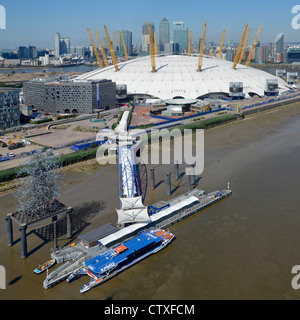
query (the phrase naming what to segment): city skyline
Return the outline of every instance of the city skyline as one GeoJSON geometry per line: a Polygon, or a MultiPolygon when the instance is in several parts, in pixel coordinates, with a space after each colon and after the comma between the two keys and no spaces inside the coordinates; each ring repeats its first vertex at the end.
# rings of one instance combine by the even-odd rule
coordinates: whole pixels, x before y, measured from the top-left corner
{"type": "Polygon", "coordinates": [[[184,21],[185,25],[192,31],[192,40],[195,44],[201,37],[204,22],[207,21],[207,41],[219,43],[224,27],[226,31],[226,39],[232,39],[239,42],[245,22],[252,27],[253,32],[250,38],[250,42],[254,38],[256,30],[262,25],[262,32],[260,38],[262,43],[273,42],[277,34],[284,33],[286,42],[295,42],[299,41],[300,30],[293,30],[291,23],[294,16],[291,12],[295,2],[289,1],[272,5],[272,1],[259,2],[255,0],[241,7],[235,1],[229,0],[225,3],[219,1],[212,3],[199,3],[199,1],[190,0],[186,2],[176,0],[172,1],[166,0],[162,2],[155,0],[148,2],[131,0],[129,5],[124,8],[124,2],[116,0],[113,5],[103,1],[99,1],[88,6],[84,6],[78,0],[61,2],[54,0],[45,11],[36,0],[31,0],[29,4],[19,0],[12,1],[2,0],[0,4],[6,7],[6,30],[0,30],[1,48],[13,48],[18,46],[31,44],[40,48],[45,47],[54,48],[54,35],[58,32],[71,38],[73,46],[89,46],[90,42],[86,30],[87,26],[92,30],[98,29],[100,36],[104,36],[103,24],[106,24],[111,37],[116,30],[130,30],[133,34],[132,39],[134,45],[140,45],[142,41],[141,29],[144,22],[154,22],[156,30],[159,30],[159,25],[162,19],[166,18],[172,27],[173,21],[184,21]],[[115,7],[122,7],[122,10],[115,10],[115,7]]]}

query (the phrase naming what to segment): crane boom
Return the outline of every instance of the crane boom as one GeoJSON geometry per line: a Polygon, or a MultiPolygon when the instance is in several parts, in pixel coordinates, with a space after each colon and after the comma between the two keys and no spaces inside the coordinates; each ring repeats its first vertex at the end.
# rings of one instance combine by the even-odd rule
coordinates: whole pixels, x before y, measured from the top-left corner
{"type": "Polygon", "coordinates": [[[218,54],[218,59],[222,58],[221,57],[221,55],[223,47],[225,35],[226,30],[224,28],[222,39],[220,45],[219,53],[218,54]]]}
{"type": "Polygon", "coordinates": [[[200,72],[202,70],[202,66],[204,53],[205,40],[206,32],[206,23],[205,21],[203,32],[202,38],[200,51],[199,55],[198,70],[196,71],[200,72]]]}
{"type": "Polygon", "coordinates": [[[122,30],[121,29],[121,34],[122,40],[124,51],[125,57],[127,61],[129,60],[128,55],[128,54],[124,38],[122,30]]]}
{"type": "Polygon", "coordinates": [[[234,61],[233,68],[233,69],[237,69],[236,68],[240,55],[242,46],[243,46],[244,41],[246,33],[248,26],[248,24],[246,24],[242,37],[240,41],[236,56],[234,61]]]}
{"type": "Polygon", "coordinates": [[[115,70],[118,71],[119,71],[119,70],[115,54],[111,43],[109,35],[105,24],[104,27],[106,35],[107,40],[111,55],[113,63],[115,67],[115,70]]]}
{"type": "Polygon", "coordinates": [[[154,45],[155,51],[155,55],[158,56],[158,52],[157,39],[156,32],[154,29],[154,43],[155,47],[154,45]]]}
{"type": "Polygon", "coordinates": [[[191,41],[192,31],[190,30],[189,40],[188,51],[188,56],[191,56],[191,41]]]}
{"type": "Polygon", "coordinates": [[[95,54],[99,67],[100,68],[102,69],[103,68],[103,64],[100,57],[94,41],[90,32],[89,28],[87,28],[87,30],[89,34],[90,40],[92,44],[93,50],[95,54]]]}
{"type": "Polygon", "coordinates": [[[249,54],[246,64],[247,68],[249,66],[253,53],[257,44],[258,39],[262,26],[260,26],[260,27],[257,34],[254,42],[249,54]]]}
{"type": "Polygon", "coordinates": [[[110,66],[109,65],[104,49],[102,43],[100,39],[99,33],[98,32],[96,28],[96,31],[95,29],[98,40],[100,48],[106,67],[110,66]]]}
{"type": "Polygon", "coordinates": [[[155,59],[154,51],[153,40],[152,32],[150,22],[148,24],[149,33],[149,37],[150,51],[151,59],[152,71],[153,73],[156,72],[155,59]]]}
{"type": "Polygon", "coordinates": [[[251,28],[249,28],[247,36],[245,41],[244,46],[239,59],[238,64],[241,64],[242,61],[245,53],[246,48],[249,38],[251,32],[251,28]]]}

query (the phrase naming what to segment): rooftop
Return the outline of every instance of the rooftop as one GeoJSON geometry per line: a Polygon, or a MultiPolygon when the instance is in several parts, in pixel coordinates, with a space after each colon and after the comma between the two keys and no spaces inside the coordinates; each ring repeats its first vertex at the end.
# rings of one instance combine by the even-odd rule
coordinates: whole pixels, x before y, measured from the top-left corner
{"type": "Polygon", "coordinates": [[[232,69],[232,62],[209,56],[204,56],[202,71],[197,73],[198,60],[198,56],[168,55],[170,56],[159,56],[155,58],[156,68],[156,73],[151,73],[151,60],[150,56],[124,62],[119,64],[119,71],[115,72],[114,66],[110,66],[103,69],[99,69],[85,74],[75,78],[75,81],[90,80],[109,79],[119,84],[127,84],[128,93],[136,95],[140,94],[147,95],[152,98],[157,98],[165,100],[177,98],[190,99],[198,99],[214,93],[229,94],[229,82],[242,82],[244,86],[244,92],[248,98],[251,93],[263,96],[267,79],[278,79],[280,93],[289,89],[288,85],[283,80],[263,71],[242,65],[237,65],[236,70],[232,69]]]}

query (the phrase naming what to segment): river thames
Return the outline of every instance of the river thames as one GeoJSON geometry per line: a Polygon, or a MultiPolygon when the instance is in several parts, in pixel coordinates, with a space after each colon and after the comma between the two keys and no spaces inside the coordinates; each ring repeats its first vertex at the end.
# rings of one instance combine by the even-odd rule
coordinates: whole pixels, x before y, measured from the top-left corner
{"type": "MultiPolygon", "coordinates": [[[[33,269],[39,264],[48,260],[53,242],[50,231],[46,228],[28,234],[28,259],[22,260],[20,256],[19,232],[15,226],[14,235],[15,245],[9,249],[6,245],[6,214],[15,210],[15,199],[11,193],[0,198],[0,262],[7,270],[7,290],[0,290],[0,299],[43,299],[47,300],[58,299],[142,300],[165,299],[179,300],[238,299],[300,299],[300,292],[294,290],[291,285],[293,277],[291,273],[293,266],[300,264],[299,244],[300,240],[299,188],[300,172],[299,168],[300,148],[300,104],[294,104],[240,121],[205,131],[205,169],[201,177],[197,177],[198,187],[208,192],[226,188],[229,181],[233,192],[232,196],[197,214],[171,227],[170,231],[176,235],[176,240],[164,250],[140,263],[84,295],[80,295],[79,290],[89,279],[83,278],[71,284],[62,283],[49,290],[44,290],[42,284],[46,275],[37,276],[33,274],[33,269]]],[[[117,219],[116,209],[119,208],[118,189],[118,166],[103,166],[90,162],[89,166],[81,164],[64,171],[64,183],[61,201],[70,206],[81,209],[85,218],[81,222],[81,234],[89,231],[109,222],[116,223],[117,219]]],[[[145,204],[149,205],[158,200],[167,200],[165,174],[173,168],[168,166],[156,167],[156,182],[158,186],[155,191],[148,190],[145,204]]],[[[187,178],[183,177],[172,198],[186,191],[188,187],[187,178]]],[[[65,245],[67,241],[65,234],[60,236],[58,245],[65,245]]]]}

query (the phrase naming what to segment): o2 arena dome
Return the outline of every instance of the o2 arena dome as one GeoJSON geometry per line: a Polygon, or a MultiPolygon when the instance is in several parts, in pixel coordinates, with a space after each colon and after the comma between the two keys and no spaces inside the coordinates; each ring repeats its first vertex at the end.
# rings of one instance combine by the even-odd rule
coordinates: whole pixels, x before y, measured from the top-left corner
{"type": "Polygon", "coordinates": [[[292,88],[283,80],[268,73],[254,68],[238,64],[235,70],[232,67],[234,63],[211,56],[204,56],[202,66],[202,72],[197,71],[199,56],[170,55],[164,56],[155,56],[156,72],[152,72],[151,56],[136,59],[117,64],[120,71],[116,71],[113,65],[108,67],[90,72],[75,78],[73,81],[77,82],[106,79],[112,80],[118,85],[127,85],[127,90],[128,94],[136,95],[144,95],[150,98],[159,99],[163,100],[180,98],[187,99],[201,99],[223,95],[229,96],[230,90],[230,83],[242,83],[243,91],[245,99],[256,95],[261,97],[265,95],[266,87],[267,82],[277,82],[278,86],[279,94],[292,88]]]}

